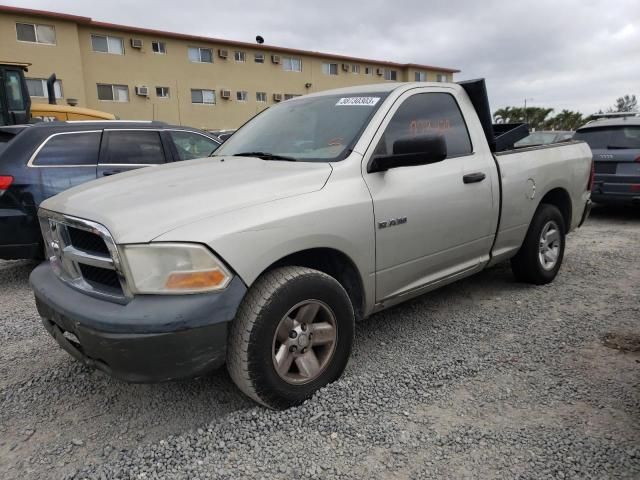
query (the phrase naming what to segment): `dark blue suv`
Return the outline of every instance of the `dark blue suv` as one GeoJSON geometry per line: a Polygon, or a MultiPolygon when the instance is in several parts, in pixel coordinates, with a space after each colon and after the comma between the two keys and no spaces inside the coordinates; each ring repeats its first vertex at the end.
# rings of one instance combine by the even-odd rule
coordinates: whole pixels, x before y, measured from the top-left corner
{"type": "Polygon", "coordinates": [[[138,168],[208,156],[219,146],[220,142],[215,136],[200,130],[154,122],[104,121],[103,122],[55,122],[21,126],[0,128],[0,259],[39,258],[42,254],[42,241],[37,218],[37,208],[42,201],[71,187],[102,177],[138,168]]]}
{"type": "Polygon", "coordinates": [[[591,148],[593,155],[595,174],[591,197],[594,202],[605,204],[631,204],[640,205],[640,116],[620,116],[616,118],[605,118],[593,121],[577,130],[573,140],[585,140],[591,148]]]}

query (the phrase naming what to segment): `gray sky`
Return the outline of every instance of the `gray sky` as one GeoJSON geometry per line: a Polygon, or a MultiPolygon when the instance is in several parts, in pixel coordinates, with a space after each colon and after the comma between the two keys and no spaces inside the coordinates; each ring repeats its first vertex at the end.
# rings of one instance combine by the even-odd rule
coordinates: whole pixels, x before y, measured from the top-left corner
{"type": "Polygon", "coordinates": [[[640,0],[537,0],[533,1],[461,0],[357,1],[320,0],[312,2],[288,0],[239,1],[173,0],[111,0],[107,2],[63,0],[3,0],[4,4],[89,16],[95,20],[200,35],[252,42],[257,34],[262,35],[268,44],[384,60],[427,64],[461,69],[456,80],[486,77],[492,110],[508,105],[522,105],[526,97],[528,105],[578,110],[586,114],[611,106],[617,97],[627,93],[640,95],[640,0]]]}

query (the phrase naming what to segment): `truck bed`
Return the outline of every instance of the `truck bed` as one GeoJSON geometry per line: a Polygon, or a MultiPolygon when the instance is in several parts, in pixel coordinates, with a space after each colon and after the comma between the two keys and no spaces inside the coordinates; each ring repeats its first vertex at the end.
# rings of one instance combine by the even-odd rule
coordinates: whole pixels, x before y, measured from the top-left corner
{"type": "Polygon", "coordinates": [[[529,201],[543,195],[554,195],[554,189],[563,189],[569,192],[572,208],[566,213],[567,233],[578,226],[590,192],[585,188],[589,180],[592,153],[586,142],[575,141],[506,150],[494,154],[500,177],[501,200],[499,225],[492,253],[492,264],[498,262],[520,247],[526,234],[529,223],[539,202],[529,201]],[[511,201],[505,202],[505,198],[511,201]]]}

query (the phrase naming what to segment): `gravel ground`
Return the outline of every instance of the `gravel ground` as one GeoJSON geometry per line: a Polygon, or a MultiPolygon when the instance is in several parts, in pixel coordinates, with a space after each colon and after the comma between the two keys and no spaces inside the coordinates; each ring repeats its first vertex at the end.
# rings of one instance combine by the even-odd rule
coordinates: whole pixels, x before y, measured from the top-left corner
{"type": "Polygon", "coordinates": [[[597,210],[584,228],[570,236],[563,268],[553,285],[535,287],[514,283],[508,265],[502,265],[358,323],[354,355],[343,378],[322,390],[302,406],[281,413],[258,408],[236,391],[224,369],[200,379],[156,385],[128,385],[82,367],[57,346],[40,325],[27,282],[32,263],[0,262],[1,329],[0,368],[0,479],[74,478],[198,479],[203,478],[520,478],[640,478],[640,352],[622,352],[610,340],[640,333],[640,211],[597,210]]]}

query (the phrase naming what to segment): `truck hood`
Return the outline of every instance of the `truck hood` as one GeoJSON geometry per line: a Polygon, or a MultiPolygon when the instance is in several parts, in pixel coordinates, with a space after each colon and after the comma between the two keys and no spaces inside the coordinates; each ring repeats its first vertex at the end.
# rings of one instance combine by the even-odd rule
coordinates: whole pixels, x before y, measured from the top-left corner
{"type": "Polygon", "coordinates": [[[246,157],[216,157],[174,163],[156,167],[148,167],[90,182],[68,190],[44,201],[40,206],[45,209],[97,222],[108,228],[117,243],[137,243],[148,242],[168,231],[199,220],[255,205],[319,190],[324,186],[332,171],[332,167],[327,163],[296,162],[264,160],[246,157]]]}

